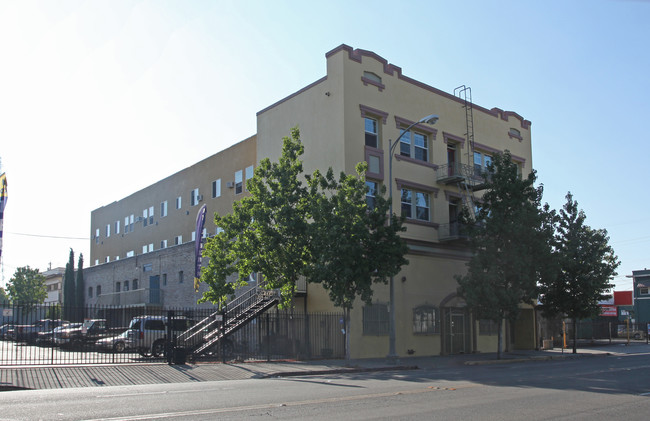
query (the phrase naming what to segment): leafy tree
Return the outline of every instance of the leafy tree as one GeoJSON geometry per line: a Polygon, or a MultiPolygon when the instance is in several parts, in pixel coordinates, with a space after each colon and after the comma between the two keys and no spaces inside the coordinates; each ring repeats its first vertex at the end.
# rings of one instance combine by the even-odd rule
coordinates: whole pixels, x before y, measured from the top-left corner
{"type": "Polygon", "coordinates": [[[41,304],[47,296],[44,276],[40,274],[38,269],[32,269],[28,266],[23,267],[19,267],[14,274],[7,285],[7,289],[10,297],[13,302],[28,305],[41,304]]]}
{"type": "Polygon", "coordinates": [[[495,156],[485,177],[487,188],[481,199],[481,203],[474,222],[466,208],[461,213],[461,220],[467,225],[473,257],[469,260],[467,275],[455,277],[459,284],[458,292],[479,319],[494,320],[498,325],[498,341],[497,358],[501,359],[502,345],[502,323],[506,319],[514,323],[519,313],[521,303],[532,303],[537,296],[537,282],[544,276],[550,253],[549,242],[552,233],[548,208],[540,206],[543,190],[542,186],[535,188],[536,174],[534,170],[525,178],[521,177],[509,151],[495,156]]]}
{"type": "Polygon", "coordinates": [[[5,289],[1,287],[0,288],[0,303],[6,303],[10,302],[10,299],[5,289]]]}
{"type": "MultiPolygon", "coordinates": [[[[607,230],[595,230],[584,224],[587,215],[579,208],[570,191],[566,196],[567,202],[559,213],[554,241],[554,259],[557,263],[555,276],[547,278],[541,285],[542,300],[544,313],[549,316],[565,315],[573,321],[573,337],[576,338],[578,320],[598,316],[600,309],[598,302],[608,298],[607,292],[614,286],[609,282],[616,274],[616,270],[620,263],[612,248],[608,244],[607,230]]],[[[574,339],[573,353],[577,352],[577,345],[574,339]]]]}
{"type": "Polygon", "coordinates": [[[80,253],[78,261],[78,266],[76,274],[76,291],[75,304],[77,308],[78,315],[77,316],[77,321],[83,321],[83,310],[85,303],[85,299],[84,290],[85,286],[83,272],[83,255],[80,253]]]}
{"type": "Polygon", "coordinates": [[[74,253],[72,249],[70,249],[69,260],[66,266],[63,279],[63,317],[67,320],[72,320],[74,317],[74,311],[76,298],[75,293],[74,264],[74,253]]]}
{"type": "Polygon", "coordinates": [[[290,136],[283,139],[282,155],[277,163],[273,163],[267,158],[262,160],[255,171],[254,177],[247,182],[247,189],[251,195],[234,204],[232,213],[225,216],[215,215],[215,224],[224,231],[207,240],[203,255],[209,258],[209,264],[201,270],[201,281],[208,284],[209,290],[204,293],[199,302],[210,301],[223,305],[239,286],[245,285],[250,274],[261,273],[266,281],[269,289],[280,288],[282,299],[281,306],[286,306],[292,299],[298,277],[303,274],[310,259],[308,228],[308,191],[300,180],[303,168],[299,157],[304,151],[298,128],[293,128],[290,136]],[[228,282],[228,277],[237,273],[239,278],[234,282],[228,282]]]}
{"type": "Polygon", "coordinates": [[[368,166],[365,162],[357,165],[357,175],[340,174],[338,182],[334,177],[331,168],[324,176],[317,171],[309,178],[313,224],[310,225],[312,262],[307,273],[307,281],[314,283],[320,283],[329,293],[330,298],[335,305],[343,308],[345,313],[346,349],[346,356],[349,360],[350,311],[357,296],[367,303],[371,303],[373,283],[386,283],[389,277],[397,274],[401,266],[408,263],[404,257],[407,252],[406,242],[399,236],[399,232],[404,231],[403,220],[393,215],[391,223],[387,225],[387,216],[390,203],[384,198],[385,187],[375,195],[374,206],[368,207],[366,198],[365,172],[368,166]]]}

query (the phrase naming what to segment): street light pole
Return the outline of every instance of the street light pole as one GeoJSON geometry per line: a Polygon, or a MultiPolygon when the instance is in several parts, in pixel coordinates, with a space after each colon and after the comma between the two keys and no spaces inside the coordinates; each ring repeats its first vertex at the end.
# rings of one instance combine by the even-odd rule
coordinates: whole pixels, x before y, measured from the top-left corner
{"type": "MultiPolygon", "coordinates": [[[[416,125],[422,123],[433,125],[438,121],[439,117],[438,115],[432,114],[421,119],[407,127],[398,137],[394,143],[391,143],[391,139],[389,139],[389,224],[392,224],[393,214],[393,192],[392,161],[395,148],[400,142],[403,135],[416,125]]],[[[394,276],[391,276],[389,282],[389,352],[387,356],[388,359],[393,361],[397,359],[396,349],[395,310],[394,285],[394,276]]]]}

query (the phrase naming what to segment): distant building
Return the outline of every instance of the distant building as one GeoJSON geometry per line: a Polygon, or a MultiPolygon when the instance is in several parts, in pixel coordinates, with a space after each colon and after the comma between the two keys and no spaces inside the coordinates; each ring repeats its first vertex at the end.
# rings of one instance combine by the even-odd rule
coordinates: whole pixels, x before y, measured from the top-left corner
{"type": "Polygon", "coordinates": [[[633,271],[633,284],[634,306],[634,319],[637,324],[641,324],[650,323],[650,269],[633,271]]]}
{"type": "MultiPolygon", "coordinates": [[[[354,173],[357,162],[368,161],[367,183],[369,204],[382,184],[393,189],[393,209],[405,217],[409,264],[395,278],[396,353],[401,354],[430,355],[496,351],[496,324],[475,318],[457,293],[456,275],[465,273],[471,255],[457,218],[462,205],[473,207],[481,194],[478,182],[495,154],[509,150],[524,177],[532,170],[531,122],[514,112],[472,104],[471,91],[464,86],[451,94],[404,75],[401,69],[373,52],[342,45],[326,54],[326,75],[307,86],[257,113],[257,134],[129,196],[91,212],[90,268],[84,270],[88,304],[159,306],[194,306],[201,294],[193,291],[193,239],[216,234],[217,230],[210,215],[230,213],[233,203],[246,195],[246,183],[262,158],[279,159],[283,140],[293,126],[299,126],[306,153],[302,157],[305,174],[317,169],[354,173]],[[195,232],[195,218],[201,204],[207,204],[208,216],[204,232],[195,232]],[[430,114],[440,115],[437,124],[414,124],[430,114]],[[404,134],[391,155],[388,142],[404,134]],[[389,180],[389,166],[392,159],[394,180],[389,180]]],[[[351,317],[351,357],[384,357],[388,349],[389,291],[386,285],[376,285],[371,306],[356,302],[351,317]]],[[[507,349],[534,349],[537,343],[536,316],[531,307],[523,306],[520,317],[512,326],[504,327],[507,349]]],[[[311,284],[295,298],[296,308],[316,312],[335,310],[325,290],[311,284]]]]}
{"type": "Polygon", "coordinates": [[[62,294],[63,276],[65,272],[65,268],[59,267],[58,268],[50,269],[41,273],[45,278],[45,283],[47,292],[47,296],[44,302],[46,304],[58,303],[62,303],[62,294]]]}

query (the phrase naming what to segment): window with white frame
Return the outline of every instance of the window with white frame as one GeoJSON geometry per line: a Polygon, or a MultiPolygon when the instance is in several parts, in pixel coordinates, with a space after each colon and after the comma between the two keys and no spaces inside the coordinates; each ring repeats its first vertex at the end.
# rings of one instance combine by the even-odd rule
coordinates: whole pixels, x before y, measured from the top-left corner
{"type": "Polygon", "coordinates": [[[191,236],[191,240],[193,243],[196,239],[196,231],[192,231],[191,236]]]}
{"type": "Polygon", "coordinates": [[[148,246],[148,252],[152,252],[154,251],[154,247],[153,243],[150,243],[148,246]]]}
{"type": "Polygon", "coordinates": [[[126,235],[129,231],[130,232],[129,222],[129,218],[127,215],[124,220],[124,232],[126,235]]]}
{"type": "Polygon", "coordinates": [[[168,203],[167,201],[163,201],[162,203],[161,201],[161,218],[164,217],[166,217],[168,213],[168,203]]]}
{"type": "Polygon", "coordinates": [[[145,228],[148,224],[148,209],[144,209],[142,215],[143,221],[143,225],[145,228]]]}
{"type": "Polygon", "coordinates": [[[368,180],[365,183],[367,188],[366,197],[366,202],[369,209],[374,209],[376,202],[377,182],[376,182],[368,180]]]}
{"type": "Polygon", "coordinates": [[[176,198],[176,209],[181,209],[182,205],[182,197],[180,196],[176,198]]]}
{"type": "Polygon", "coordinates": [[[142,252],[143,254],[147,253],[148,247],[147,245],[143,245],[142,248],[142,252]]]}
{"type": "Polygon", "coordinates": [[[99,243],[100,229],[98,228],[96,228],[95,237],[95,241],[97,245],[99,243]]]}
{"type": "Polygon", "coordinates": [[[427,193],[403,188],[401,191],[401,214],[409,219],[414,219],[424,221],[430,221],[430,195],[427,193]]]}
{"type": "Polygon", "coordinates": [[[239,194],[243,192],[243,170],[239,170],[235,172],[235,194],[239,194]]]}
{"type": "Polygon", "coordinates": [[[221,196],[221,179],[218,179],[212,182],[212,198],[216,198],[221,196]]]}
{"type": "Polygon", "coordinates": [[[182,235],[180,235],[175,237],[175,245],[179,245],[182,244],[182,235]]]}
{"type": "Polygon", "coordinates": [[[420,306],[413,309],[413,333],[418,334],[431,334],[440,333],[439,317],[438,310],[435,306],[423,305],[425,306],[420,306]]]}
{"type": "Polygon", "coordinates": [[[109,263],[110,261],[110,256],[106,256],[105,259],[105,263],[109,263]]]}
{"type": "Polygon", "coordinates": [[[254,177],[254,166],[250,165],[252,166],[246,167],[245,172],[245,179],[248,180],[254,177]]]}
{"type": "Polygon", "coordinates": [[[133,232],[134,228],[134,223],[135,219],[134,214],[131,214],[130,217],[129,221],[130,231],[133,232]]]}
{"type": "Polygon", "coordinates": [[[106,226],[106,236],[107,238],[110,237],[111,233],[111,226],[112,225],[108,224],[106,226]]]}
{"type": "Polygon", "coordinates": [[[199,201],[199,190],[200,189],[196,188],[192,190],[190,194],[190,206],[194,206],[198,205],[199,201]]]}
{"type": "Polygon", "coordinates": [[[365,117],[364,120],[365,142],[365,145],[375,148],[379,147],[378,125],[376,119],[365,117]]]}
{"type": "Polygon", "coordinates": [[[134,250],[131,250],[127,252],[126,255],[127,258],[132,257],[136,254],[135,253],[134,250]]]}
{"type": "Polygon", "coordinates": [[[400,130],[402,136],[400,140],[400,155],[427,162],[429,158],[428,138],[426,135],[416,132],[400,130]]]}
{"type": "Polygon", "coordinates": [[[115,223],[115,234],[120,234],[120,220],[117,220],[115,223]]]}
{"type": "Polygon", "coordinates": [[[167,248],[168,243],[166,239],[164,240],[162,240],[161,243],[160,248],[162,249],[167,248]]]}
{"type": "Polygon", "coordinates": [[[474,161],[474,176],[482,176],[488,172],[488,167],[492,162],[492,156],[479,152],[475,151],[473,159],[474,161]]]}
{"type": "Polygon", "coordinates": [[[153,224],[154,220],[154,207],[152,206],[150,207],[149,208],[149,224],[153,224]]]}

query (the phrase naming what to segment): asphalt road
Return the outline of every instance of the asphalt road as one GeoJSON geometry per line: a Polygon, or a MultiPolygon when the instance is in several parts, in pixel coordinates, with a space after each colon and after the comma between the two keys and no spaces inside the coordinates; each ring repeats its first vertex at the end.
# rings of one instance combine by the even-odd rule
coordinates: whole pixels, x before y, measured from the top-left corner
{"type": "Polygon", "coordinates": [[[646,420],[650,418],[650,354],[629,355],[477,366],[468,366],[440,369],[250,380],[55,390],[0,392],[0,419],[25,420],[85,420],[89,419],[118,420],[148,420],[152,419],[183,420],[246,419],[255,418],[337,420],[387,419],[496,420],[646,420]]]}

